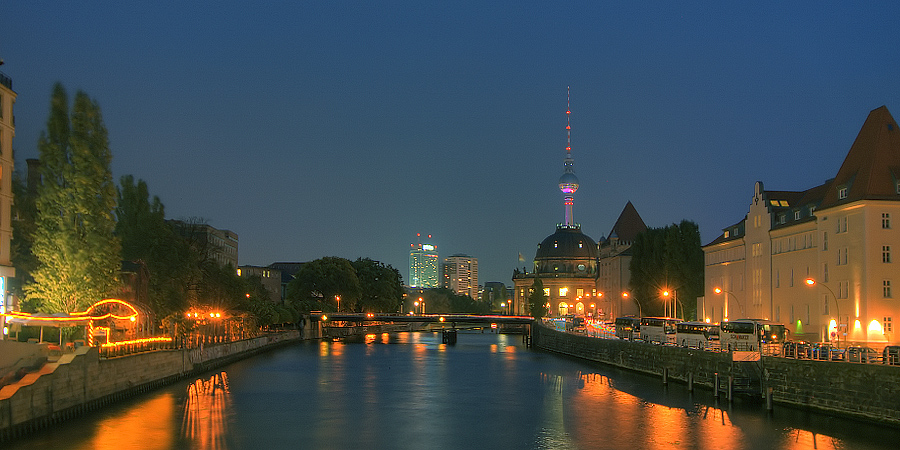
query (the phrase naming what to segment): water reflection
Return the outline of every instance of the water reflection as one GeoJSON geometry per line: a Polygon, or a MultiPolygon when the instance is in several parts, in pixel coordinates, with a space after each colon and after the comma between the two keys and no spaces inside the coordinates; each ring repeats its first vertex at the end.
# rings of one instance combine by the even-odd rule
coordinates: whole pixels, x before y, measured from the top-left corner
{"type": "Polygon", "coordinates": [[[182,424],[182,436],[192,443],[192,448],[215,450],[227,448],[226,441],[230,403],[230,393],[227,374],[225,371],[213,375],[207,380],[199,379],[188,386],[184,409],[182,424]]]}
{"type": "Polygon", "coordinates": [[[143,403],[141,409],[130,409],[117,416],[104,418],[97,423],[93,435],[86,439],[81,448],[101,450],[143,449],[154,450],[164,450],[174,448],[175,437],[169,424],[175,416],[176,402],[173,394],[165,394],[149,400],[143,403]],[[148,421],[148,416],[155,417],[153,421],[148,421]]]}

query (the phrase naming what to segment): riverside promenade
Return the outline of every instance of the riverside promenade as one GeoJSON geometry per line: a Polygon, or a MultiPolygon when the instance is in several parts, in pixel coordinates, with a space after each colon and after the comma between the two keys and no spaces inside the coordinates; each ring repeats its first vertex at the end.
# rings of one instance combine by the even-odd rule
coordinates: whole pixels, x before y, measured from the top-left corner
{"type": "Polygon", "coordinates": [[[16,382],[0,388],[0,443],[4,442],[137,394],[143,393],[185,377],[192,376],[249,356],[295,342],[305,337],[296,330],[268,334],[253,338],[189,349],[158,350],[110,358],[102,358],[97,347],[78,347],[74,352],[62,354],[56,361],[46,363],[37,370],[27,374],[16,382]]]}

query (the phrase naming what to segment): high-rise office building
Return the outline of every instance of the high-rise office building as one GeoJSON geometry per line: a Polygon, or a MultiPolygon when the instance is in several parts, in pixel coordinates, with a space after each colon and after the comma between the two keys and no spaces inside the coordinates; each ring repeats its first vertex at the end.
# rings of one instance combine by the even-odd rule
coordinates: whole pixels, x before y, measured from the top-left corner
{"type": "Polygon", "coordinates": [[[444,259],[441,266],[442,282],[442,287],[449,289],[460,295],[467,295],[476,300],[478,299],[478,264],[477,259],[465,254],[455,254],[444,259]]]}
{"type": "MultiPolygon", "coordinates": [[[[416,244],[411,244],[411,248],[409,256],[409,286],[421,288],[436,288],[440,287],[439,276],[438,257],[438,253],[434,245],[426,243],[417,242],[416,244]]],[[[421,237],[418,233],[416,237],[421,237]]]]}

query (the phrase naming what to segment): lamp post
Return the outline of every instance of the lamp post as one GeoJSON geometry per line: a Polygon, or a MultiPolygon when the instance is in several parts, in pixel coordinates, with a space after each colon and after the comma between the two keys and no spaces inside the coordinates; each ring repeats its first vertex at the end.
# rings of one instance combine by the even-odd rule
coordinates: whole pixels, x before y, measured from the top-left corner
{"type": "MultiPolygon", "coordinates": [[[[836,307],[835,307],[837,315],[836,327],[837,337],[837,342],[839,346],[840,344],[841,323],[840,325],[841,318],[839,307],[838,298],[832,290],[828,286],[824,284],[819,284],[830,292],[834,299],[836,307]]],[[[805,281],[807,285],[811,287],[817,284],[813,278],[807,278],[805,281]]]]}
{"type": "Polygon", "coordinates": [[[725,293],[726,295],[724,305],[724,311],[723,320],[726,321],[728,320],[728,295],[731,295],[738,304],[741,309],[741,314],[746,316],[742,303],[738,300],[736,296],[731,292],[717,287],[713,290],[717,294],[725,293]]]}
{"type": "Polygon", "coordinates": [[[339,295],[335,295],[335,297],[337,305],[337,311],[339,314],[340,310],[340,297],[339,295]]]}
{"type": "Polygon", "coordinates": [[[501,302],[501,305],[500,303],[502,313],[505,314],[506,312],[506,306],[507,306],[505,302],[501,302]]]}

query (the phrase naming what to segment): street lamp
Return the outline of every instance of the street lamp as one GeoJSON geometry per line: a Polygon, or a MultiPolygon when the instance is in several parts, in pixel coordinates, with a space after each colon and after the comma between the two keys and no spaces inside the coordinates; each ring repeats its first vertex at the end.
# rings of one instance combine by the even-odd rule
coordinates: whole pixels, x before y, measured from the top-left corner
{"type": "MultiPolygon", "coordinates": [[[[830,292],[834,299],[836,307],[837,319],[836,325],[837,338],[837,342],[840,346],[840,338],[841,328],[840,324],[841,316],[839,311],[839,307],[838,298],[832,290],[828,286],[824,284],[819,284],[830,292]]],[[[805,281],[807,285],[811,287],[817,284],[813,278],[807,278],[805,281]]],[[[829,326],[830,329],[830,323],[829,326]]]]}
{"type": "Polygon", "coordinates": [[[727,295],[731,295],[738,304],[741,309],[741,314],[746,317],[746,313],[745,312],[742,304],[732,292],[717,287],[713,290],[716,294],[720,294],[724,292],[726,295],[726,299],[724,303],[724,311],[723,320],[726,321],[728,320],[728,303],[727,299],[728,299],[727,295]]]}
{"type": "MultiPolygon", "coordinates": [[[[677,290],[673,289],[671,293],[667,290],[663,290],[662,295],[667,299],[666,304],[668,311],[665,316],[669,318],[671,313],[673,317],[677,318],[677,312],[676,308],[677,300],[677,290]],[[668,303],[668,298],[671,294],[672,300],[672,304],[670,309],[668,303]]],[[[682,306],[682,320],[684,318],[683,304],[682,306]]]]}
{"type": "Polygon", "coordinates": [[[341,296],[337,295],[335,297],[337,305],[337,311],[339,314],[340,310],[340,297],[341,296]]]}

